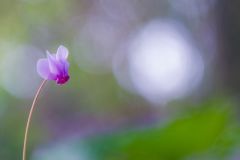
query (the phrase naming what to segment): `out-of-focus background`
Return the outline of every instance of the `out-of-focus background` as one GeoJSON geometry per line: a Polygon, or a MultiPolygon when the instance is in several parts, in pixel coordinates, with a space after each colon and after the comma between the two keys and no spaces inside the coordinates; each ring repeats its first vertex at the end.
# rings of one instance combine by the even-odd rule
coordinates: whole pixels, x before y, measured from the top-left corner
{"type": "Polygon", "coordinates": [[[239,120],[240,68],[240,2],[236,0],[229,1],[225,0],[1,0],[0,5],[0,160],[21,160],[23,137],[27,116],[35,93],[42,80],[36,73],[36,63],[39,58],[45,57],[46,50],[54,53],[61,44],[69,48],[70,72],[71,80],[65,85],[59,86],[49,81],[43,90],[33,115],[33,120],[31,124],[27,155],[29,160],[203,160],[240,160],[240,124],[239,120]]]}

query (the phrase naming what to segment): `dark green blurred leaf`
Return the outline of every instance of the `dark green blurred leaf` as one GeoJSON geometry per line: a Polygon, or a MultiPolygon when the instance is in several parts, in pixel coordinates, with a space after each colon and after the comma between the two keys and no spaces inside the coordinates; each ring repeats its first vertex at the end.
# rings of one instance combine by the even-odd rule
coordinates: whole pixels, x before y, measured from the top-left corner
{"type": "Polygon", "coordinates": [[[197,154],[205,151],[214,145],[218,138],[224,131],[226,128],[228,120],[229,112],[222,108],[215,108],[206,108],[203,110],[186,115],[171,122],[167,124],[163,127],[158,127],[150,129],[139,131],[132,131],[132,132],[109,136],[101,138],[97,138],[89,142],[90,150],[96,155],[96,159],[111,159],[109,160],[131,159],[144,160],[149,159],[153,160],[166,159],[181,159],[186,157],[192,154],[197,154]]]}

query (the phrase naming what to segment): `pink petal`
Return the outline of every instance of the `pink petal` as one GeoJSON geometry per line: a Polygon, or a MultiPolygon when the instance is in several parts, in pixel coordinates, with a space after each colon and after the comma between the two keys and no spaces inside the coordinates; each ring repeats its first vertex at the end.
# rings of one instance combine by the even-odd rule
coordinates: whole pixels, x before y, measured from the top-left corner
{"type": "Polygon", "coordinates": [[[50,72],[49,65],[49,63],[47,59],[39,59],[37,63],[37,71],[38,73],[43,79],[54,80],[56,79],[56,76],[50,72]]]}
{"type": "Polygon", "coordinates": [[[48,61],[47,59],[39,59],[37,63],[37,71],[40,76],[45,79],[48,79],[48,77],[50,73],[48,61]]]}
{"type": "Polygon", "coordinates": [[[68,56],[68,49],[65,47],[61,45],[60,45],[57,51],[56,55],[56,59],[59,61],[66,60],[68,56]]]}
{"type": "Polygon", "coordinates": [[[49,66],[50,72],[54,74],[58,74],[59,70],[58,67],[58,63],[56,59],[55,55],[50,54],[47,50],[47,57],[49,66]]]}
{"type": "Polygon", "coordinates": [[[70,62],[66,61],[64,63],[64,69],[65,73],[67,73],[68,75],[69,63],[70,62]]]}

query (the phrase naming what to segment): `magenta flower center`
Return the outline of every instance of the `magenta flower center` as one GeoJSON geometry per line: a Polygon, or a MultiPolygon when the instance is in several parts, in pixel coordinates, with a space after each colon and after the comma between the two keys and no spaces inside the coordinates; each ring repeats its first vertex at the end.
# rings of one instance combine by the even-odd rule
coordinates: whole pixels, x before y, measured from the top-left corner
{"type": "Polygon", "coordinates": [[[58,84],[62,84],[66,83],[69,79],[70,78],[69,75],[57,75],[56,82],[58,84]]]}

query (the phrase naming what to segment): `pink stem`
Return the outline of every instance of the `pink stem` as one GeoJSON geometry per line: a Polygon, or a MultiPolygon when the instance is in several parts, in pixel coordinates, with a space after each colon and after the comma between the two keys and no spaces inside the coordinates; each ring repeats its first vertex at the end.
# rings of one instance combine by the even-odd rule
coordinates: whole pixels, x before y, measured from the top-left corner
{"type": "Polygon", "coordinates": [[[28,117],[26,125],[25,133],[24,138],[23,149],[22,156],[22,160],[26,160],[26,149],[27,143],[28,133],[29,127],[31,120],[32,114],[37,100],[39,96],[39,94],[40,92],[47,80],[43,80],[43,81],[37,91],[33,101],[32,104],[28,117]]]}

